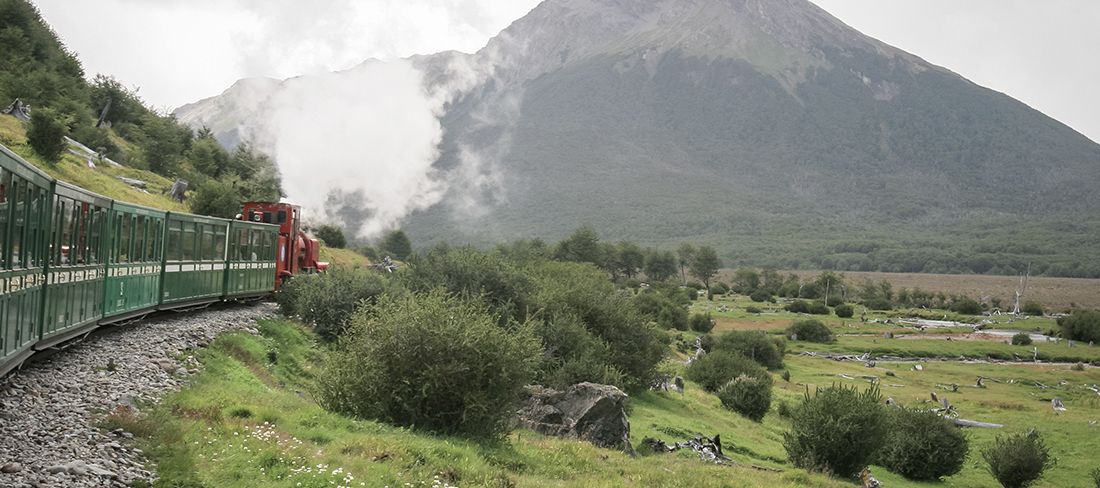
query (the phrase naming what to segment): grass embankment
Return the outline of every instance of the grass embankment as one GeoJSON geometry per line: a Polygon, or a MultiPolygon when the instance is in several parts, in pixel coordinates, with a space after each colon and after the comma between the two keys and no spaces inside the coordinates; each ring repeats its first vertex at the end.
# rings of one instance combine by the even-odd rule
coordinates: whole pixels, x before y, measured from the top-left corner
{"type": "Polygon", "coordinates": [[[196,352],[205,367],[187,390],[171,395],[142,418],[109,416],[107,426],[124,428],[138,434],[140,446],[156,461],[161,479],[156,486],[266,487],[377,486],[685,486],[846,486],[839,482],[784,466],[781,442],[782,423],[770,417],[760,426],[720,409],[716,398],[692,386],[684,397],[669,393],[647,393],[632,399],[632,439],[637,446],[646,435],[675,441],[696,433],[719,434],[739,466],[723,467],[704,464],[692,453],[632,458],[617,451],[596,448],[584,442],[550,438],[528,431],[516,431],[501,443],[488,444],[351,419],[323,411],[309,396],[310,384],[323,354],[311,334],[290,321],[273,320],[260,323],[261,337],[240,333],[220,337],[207,350],[196,352]]]}
{"type": "Polygon", "coordinates": [[[319,261],[331,263],[332,266],[343,269],[351,269],[366,268],[371,265],[370,259],[350,249],[341,249],[322,246],[320,250],[319,261]]]}
{"type": "MultiPolygon", "coordinates": [[[[25,128],[22,122],[13,117],[0,116],[0,142],[32,164],[55,178],[110,198],[122,201],[171,211],[184,212],[189,211],[186,206],[170,198],[167,194],[174,181],[151,172],[127,167],[116,168],[105,162],[98,164],[95,169],[90,168],[84,159],[66,151],[61,161],[55,164],[46,163],[27,144],[25,128]],[[118,176],[145,181],[147,185],[146,190],[137,189],[121,181],[118,176]]],[[[125,140],[117,139],[116,143],[125,144],[125,140]]]]}

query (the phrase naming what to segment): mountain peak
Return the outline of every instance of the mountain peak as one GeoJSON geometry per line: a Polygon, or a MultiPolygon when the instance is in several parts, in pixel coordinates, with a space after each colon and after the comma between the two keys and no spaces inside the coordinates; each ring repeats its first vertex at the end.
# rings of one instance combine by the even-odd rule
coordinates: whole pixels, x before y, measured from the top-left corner
{"type": "Polygon", "coordinates": [[[597,56],[639,55],[650,59],[672,50],[687,56],[714,59],[719,58],[744,60],[763,72],[787,78],[813,67],[829,67],[827,51],[847,52],[857,50],[883,55],[901,61],[907,71],[920,71],[933,67],[918,58],[862,34],[807,0],[546,0],[525,17],[517,21],[492,40],[479,54],[498,65],[522,67],[522,78],[531,79],[564,66],[597,56]]]}

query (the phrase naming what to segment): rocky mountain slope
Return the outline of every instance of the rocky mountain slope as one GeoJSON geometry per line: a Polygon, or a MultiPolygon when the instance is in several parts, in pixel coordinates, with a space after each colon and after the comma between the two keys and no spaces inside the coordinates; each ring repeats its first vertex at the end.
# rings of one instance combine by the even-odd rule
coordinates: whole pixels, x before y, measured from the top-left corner
{"type": "MultiPolygon", "coordinates": [[[[417,241],[486,242],[521,237],[559,238],[583,222],[596,226],[606,238],[670,245],[682,239],[711,241],[731,261],[739,263],[883,270],[1014,273],[1029,260],[1050,274],[1100,275],[1087,235],[1099,229],[1100,146],[1066,126],[1001,93],[980,87],[949,71],[859,33],[806,0],[547,0],[473,54],[443,53],[409,60],[423,72],[428,94],[457,84],[439,115],[444,133],[434,167],[451,183],[438,204],[417,210],[402,223],[417,241]],[[456,62],[479,74],[471,80],[457,80],[456,62]]],[[[240,110],[279,90],[280,83],[248,81],[261,88],[235,89],[176,111],[183,122],[214,127],[223,141],[232,141],[240,127],[262,127],[263,111],[240,110]]]]}

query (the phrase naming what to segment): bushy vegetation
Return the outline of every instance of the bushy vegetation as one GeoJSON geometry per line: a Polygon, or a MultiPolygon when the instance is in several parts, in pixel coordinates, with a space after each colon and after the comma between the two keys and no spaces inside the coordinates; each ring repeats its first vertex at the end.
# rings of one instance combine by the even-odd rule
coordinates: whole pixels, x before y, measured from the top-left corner
{"type": "Polygon", "coordinates": [[[737,354],[750,359],[769,369],[777,369],[782,367],[785,348],[785,340],[781,338],[773,338],[760,331],[731,331],[722,334],[716,338],[713,351],[724,351],[737,354]]]}
{"type": "Polygon", "coordinates": [[[770,408],[772,397],[772,381],[770,376],[758,376],[740,375],[722,386],[717,392],[719,398],[723,406],[757,422],[761,421],[770,408]]]}
{"type": "Polygon", "coordinates": [[[1070,315],[1058,318],[1057,322],[1060,327],[1063,336],[1069,339],[1086,342],[1100,342],[1100,311],[1076,311],[1070,315]]]}
{"type": "Polygon", "coordinates": [[[332,269],[323,274],[298,276],[288,281],[275,296],[280,308],[285,315],[301,317],[302,321],[312,326],[319,336],[332,341],[341,335],[350,317],[364,303],[372,303],[381,295],[393,289],[386,277],[375,273],[359,269],[332,269]]]}
{"type": "Polygon", "coordinates": [[[818,389],[812,394],[807,392],[804,400],[793,412],[791,430],[784,434],[784,446],[793,464],[806,469],[831,473],[844,478],[853,477],[868,465],[885,441],[888,431],[880,394],[876,385],[862,392],[854,387],[834,385],[818,389]]]}
{"type": "Polygon", "coordinates": [[[830,329],[820,321],[814,320],[802,320],[792,323],[786,330],[787,337],[797,337],[797,340],[802,341],[821,343],[830,343],[835,339],[830,329]]]}
{"type": "Polygon", "coordinates": [[[754,291],[750,295],[750,299],[755,302],[761,303],[766,302],[775,302],[773,295],[769,292],[763,289],[759,289],[754,291]]]}
{"type": "Polygon", "coordinates": [[[1028,333],[1022,332],[1020,333],[1014,334],[1010,342],[1014,345],[1031,345],[1033,341],[1028,333]]]}
{"type": "Polygon", "coordinates": [[[965,315],[980,315],[983,310],[981,304],[971,298],[961,297],[953,301],[950,306],[950,310],[957,313],[965,315]]]}
{"type": "Polygon", "coordinates": [[[691,330],[705,334],[711,332],[715,325],[713,318],[709,314],[703,313],[696,313],[691,316],[690,321],[690,326],[691,330]]]}
{"type": "Polygon", "coordinates": [[[482,303],[437,291],[425,294],[381,297],[376,307],[364,309],[357,313],[348,332],[340,341],[318,381],[318,398],[327,409],[356,417],[379,420],[393,424],[427,429],[436,432],[483,438],[497,438],[508,432],[511,419],[524,387],[535,378],[540,348],[537,339],[529,328],[518,325],[510,329],[502,328],[482,303]]]}
{"type": "Polygon", "coordinates": [[[878,454],[876,463],[886,467],[891,471],[910,479],[932,481],[958,473],[963,467],[969,448],[968,441],[964,433],[950,422],[932,412],[899,408],[887,409],[888,433],[885,443],[878,454]]]}
{"type": "Polygon", "coordinates": [[[60,159],[66,148],[66,143],[63,139],[67,134],[68,128],[60,121],[57,113],[47,108],[33,110],[27,133],[27,141],[37,154],[48,162],[55,163],[60,159]]]}
{"type": "Polygon", "coordinates": [[[689,317],[687,305],[690,303],[682,293],[675,292],[669,289],[662,290],[650,289],[642,292],[635,296],[633,301],[638,311],[652,321],[667,329],[673,329],[685,331],[692,327],[689,317]]]}
{"type": "Polygon", "coordinates": [[[790,312],[795,313],[801,313],[817,315],[825,315],[829,314],[829,309],[823,301],[816,301],[808,302],[804,300],[795,300],[795,301],[787,305],[786,309],[790,312]]]}
{"type": "Polygon", "coordinates": [[[834,308],[834,312],[837,317],[842,318],[850,318],[854,316],[854,307],[849,304],[839,304],[834,308]]]}
{"type": "Polygon", "coordinates": [[[635,307],[630,297],[617,291],[604,272],[590,265],[577,263],[545,261],[528,264],[524,269],[535,283],[531,311],[538,311],[536,333],[542,338],[547,357],[539,377],[546,385],[559,386],[585,381],[613,384],[628,391],[637,391],[648,387],[657,373],[657,366],[666,354],[669,341],[667,335],[648,323],[635,307]],[[622,379],[612,381],[615,376],[622,379]]]}
{"type": "Polygon", "coordinates": [[[1028,315],[1040,317],[1044,316],[1045,312],[1041,304],[1037,302],[1033,301],[1027,301],[1021,308],[1021,312],[1028,315]]]}
{"type": "Polygon", "coordinates": [[[998,436],[994,443],[981,452],[991,474],[1006,488],[1024,488],[1032,485],[1042,477],[1043,472],[1054,466],[1055,460],[1050,454],[1048,449],[1038,432],[1033,430],[1026,433],[1018,433],[1005,436],[998,436]]]}
{"type": "Polygon", "coordinates": [[[526,321],[528,313],[533,310],[532,296],[536,284],[519,266],[497,254],[483,252],[470,247],[456,248],[438,246],[410,258],[406,268],[398,277],[408,289],[417,292],[427,292],[437,288],[443,288],[451,293],[484,300],[503,323],[509,320],[526,321]]]}
{"type": "Polygon", "coordinates": [[[739,354],[726,351],[716,351],[705,354],[696,360],[688,367],[686,374],[688,379],[697,383],[709,392],[716,392],[727,383],[736,378],[743,375],[759,378],[769,377],[767,371],[753,361],[739,354]]]}
{"type": "Polygon", "coordinates": [[[390,232],[385,235],[378,246],[381,252],[395,259],[402,260],[408,259],[412,254],[412,245],[410,240],[404,231],[398,229],[390,232]]]}
{"type": "Polygon", "coordinates": [[[315,236],[322,241],[328,246],[335,248],[345,248],[347,245],[347,241],[343,231],[340,227],[333,225],[322,225],[317,227],[314,231],[315,236]]]}

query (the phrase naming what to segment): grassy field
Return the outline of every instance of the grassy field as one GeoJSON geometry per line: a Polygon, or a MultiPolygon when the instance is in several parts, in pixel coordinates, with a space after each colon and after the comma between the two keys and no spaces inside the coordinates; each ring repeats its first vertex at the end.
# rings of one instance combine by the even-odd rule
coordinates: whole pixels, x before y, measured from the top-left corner
{"type": "Polygon", "coordinates": [[[364,256],[350,249],[341,249],[322,246],[320,250],[320,261],[330,263],[333,267],[350,269],[365,268],[370,266],[370,260],[364,256]]]}
{"type": "MultiPolygon", "coordinates": [[[[954,275],[907,273],[856,272],[843,272],[849,282],[859,284],[866,280],[880,281],[885,280],[891,283],[895,291],[905,288],[919,288],[927,291],[942,292],[948,295],[962,294],[976,299],[987,298],[1000,298],[1003,304],[1010,309],[1020,280],[1020,276],[954,275]]],[[[1061,311],[1075,305],[1084,308],[1100,308],[1100,279],[1030,277],[1024,301],[1037,301],[1053,311],[1061,311]]],[[[819,275],[820,271],[790,271],[804,278],[810,278],[819,275]]],[[[728,280],[733,270],[724,270],[722,277],[728,280]]]]}
{"type": "Polygon", "coordinates": [[[142,417],[110,415],[103,426],[126,429],[138,435],[140,447],[154,459],[160,479],[156,486],[280,487],[377,486],[480,486],[495,487],[592,486],[599,487],[652,486],[753,487],[796,486],[842,487],[847,484],[785,466],[779,442],[783,425],[774,420],[758,425],[722,410],[714,397],[691,387],[687,395],[647,393],[632,400],[632,440],[637,444],[646,434],[672,441],[693,433],[722,434],[738,465],[725,467],[704,464],[688,453],[632,458],[620,452],[596,448],[586,443],[545,437],[529,431],[517,431],[500,443],[478,443],[463,439],[438,436],[367,421],[353,420],[325,412],[312,401],[308,392],[320,356],[311,334],[289,321],[276,320],[260,323],[261,337],[235,333],[217,339],[209,349],[197,353],[205,368],[189,388],[169,397],[142,417]]]}

